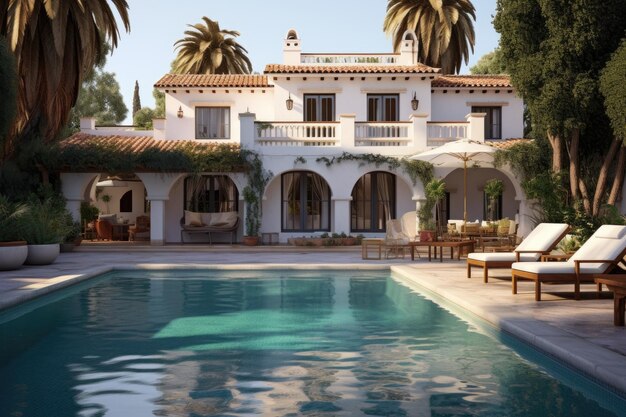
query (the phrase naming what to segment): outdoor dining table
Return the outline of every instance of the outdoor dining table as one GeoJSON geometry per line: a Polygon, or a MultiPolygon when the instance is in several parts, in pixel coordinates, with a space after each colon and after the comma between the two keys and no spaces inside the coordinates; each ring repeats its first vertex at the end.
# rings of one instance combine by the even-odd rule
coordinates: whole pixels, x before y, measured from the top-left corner
{"type": "Polygon", "coordinates": [[[463,248],[467,248],[467,253],[473,252],[476,242],[475,240],[457,240],[455,241],[415,241],[409,242],[408,246],[411,248],[411,260],[414,261],[415,251],[416,247],[428,247],[428,257],[429,263],[432,259],[432,248],[434,248],[434,256],[436,260],[438,248],[440,253],[439,258],[441,263],[443,260],[443,247],[450,247],[450,259],[454,259],[454,249],[457,248],[457,260],[460,260],[460,256],[463,248]]]}

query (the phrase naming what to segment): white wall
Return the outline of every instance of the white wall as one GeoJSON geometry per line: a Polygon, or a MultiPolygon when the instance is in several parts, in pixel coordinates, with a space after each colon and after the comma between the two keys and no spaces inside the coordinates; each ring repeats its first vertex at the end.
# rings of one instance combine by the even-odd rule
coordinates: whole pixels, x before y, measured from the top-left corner
{"type": "MultiPolygon", "coordinates": [[[[339,120],[339,114],[356,114],[356,121],[367,121],[367,94],[399,94],[399,120],[408,122],[408,115],[414,112],[411,107],[411,101],[415,92],[420,103],[417,112],[428,112],[430,107],[430,79],[421,80],[422,76],[402,74],[393,75],[381,74],[374,76],[369,75],[362,81],[363,74],[333,75],[307,74],[305,81],[299,73],[296,77],[290,76],[288,81],[283,75],[274,82],[274,102],[276,121],[303,121],[303,94],[335,94],[336,100],[336,120],[339,120]],[[293,110],[287,111],[285,102],[289,96],[289,92],[294,102],[293,110]],[[382,78],[379,82],[377,76],[382,78]],[[404,79],[409,76],[409,81],[404,79]],[[393,76],[396,80],[390,80],[393,76]],[[350,80],[351,76],[354,80],[350,80]]],[[[264,120],[258,113],[257,120],[264,120]]]]}
{"type": "MultiPolygon", "coordinates": [[[[273,88],[236,89],[215,89],[216,93],[212,93],[213,89],[204,87],[202,95],[198,89],[191,89],[187,94],[185,89],[177,89],[175,94],[171,90],[166,96],[166,124],[165,139],[195,139],[195,107],[206,107],[211,106],[230,107],[230,140],[215,140],[221,143],[239,143],[240,131],[239,114],[248,111],[257,115],[257,120],[274,120],[273,92],[273,88]],[[184,118],[178,118],[177,113],[180,106],[183,110],[184,118]]],[[[203,142],[207,139],[198,139],[203,142]]]]}
{"type": "Polygon", "coordinates": [[[508,89],[501,89],[499,93],[495,94],[495,89],[486,89],[487,93],[482,93],[483,89],[474,88],[474,93],[469,93],[469,89],[459,89],[449,88],[444,95],[443,89],[435,89],[432,98],[432,110],[431,121],[456,121],[465,120],[465,116],[471,112],[472,106],[502,106],[502,138],[523,138],[523,101],[513,93],[507,93],[508,89]]]}

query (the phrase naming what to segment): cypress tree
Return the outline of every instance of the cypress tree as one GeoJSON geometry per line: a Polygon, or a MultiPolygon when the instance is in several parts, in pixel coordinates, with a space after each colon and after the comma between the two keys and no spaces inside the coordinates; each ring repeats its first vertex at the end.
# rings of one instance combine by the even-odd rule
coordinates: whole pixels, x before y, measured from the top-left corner
{"type": "Polygon", "coordinates": [[[133,104],[133,116],[141,109],[141,105],[139,93],[139,87],[137,79],[134,87],[133,104]]]}

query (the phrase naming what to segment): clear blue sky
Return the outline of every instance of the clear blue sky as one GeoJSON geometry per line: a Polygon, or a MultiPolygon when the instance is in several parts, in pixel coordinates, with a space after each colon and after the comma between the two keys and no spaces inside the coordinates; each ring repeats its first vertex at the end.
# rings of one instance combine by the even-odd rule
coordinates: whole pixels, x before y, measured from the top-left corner
{"type": "MultiPolygon", "coordinates": [[[[153,107],[152,89],[155,82],[169,70],[171,61],[175,58],[174,42],[183,37],[188,24],[199,23],[203,15],[218,21],[222,29],[236,30],[240,32],[239,43],[247,49],[255,71],[262,72],[266,64],[282,62],[282,40],[290,28],[295,28],[301,37],[304,52],[392,52],[391,41],[382,30],[387,0],[229,0],[225,1],[207,0],[129,0],[131,33],[122,33],[118,47],[108,59],[106,70],[115,73],[130,114],[126,123],[131,123],[132,98],[135,80],[139,81],[141,102],[143,106],[153,107]]],[[[492,17],[495,13],[496,0],[472,0],[478,14],[475,22],[476,38],[475,51],[468,65],[463,67],[461,73],[465,73],[484,54],[494,49],[498,42],[498,35],[493,28],[492,17]]]]}

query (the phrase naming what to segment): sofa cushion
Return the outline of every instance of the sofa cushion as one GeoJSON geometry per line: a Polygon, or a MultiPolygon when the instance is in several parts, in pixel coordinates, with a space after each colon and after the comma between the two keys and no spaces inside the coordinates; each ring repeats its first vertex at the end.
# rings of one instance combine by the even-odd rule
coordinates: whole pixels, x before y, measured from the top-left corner
{"type": "Polygon", "coordinates": [[[194,212],[186,210],[185,211],[185,225],[190,226],[203,226],[204,224],[202,220],[202,213],[194,212]]]}
{"type": "Polygon", "coordinates": [[[237,222],[238,213],[234,211],[229,212],[212,213],[211,221],[208,226],[215,227],[221,227],[226,228],[231,227],[237,222]]]}

